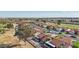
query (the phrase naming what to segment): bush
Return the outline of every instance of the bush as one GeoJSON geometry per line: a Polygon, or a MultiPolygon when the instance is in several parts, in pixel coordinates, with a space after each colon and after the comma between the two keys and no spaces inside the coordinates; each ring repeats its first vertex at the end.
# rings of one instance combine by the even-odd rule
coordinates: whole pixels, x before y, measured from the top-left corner
{"type": "Polygon", "coordinates": [[[0,29],[0,33],[4,33],[5,31],[5,29],[0,29]]]}
{"type": "Polygon", "coordinates": [[[71,47],[75,48],[79,48],[79,41],[73,41],[73,46],[71,47]]]}
{"type": "Polygon", "coordinates": [[[57,20],[57,24],[60,25],[61,25],[62,22],[63,24],[63,20],[57,20]]]}
{"type": "Polygon", "coordinates": [[[8,23],[6,27],[9,28],[13,28],[13,24],[9,23],[9,25],[8,23]]]}

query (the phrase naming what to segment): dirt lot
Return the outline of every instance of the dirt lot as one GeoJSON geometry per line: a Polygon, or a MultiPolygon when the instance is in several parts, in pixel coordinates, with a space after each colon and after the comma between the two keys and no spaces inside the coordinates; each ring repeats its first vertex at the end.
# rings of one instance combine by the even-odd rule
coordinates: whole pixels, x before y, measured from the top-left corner
{"type": "Polygon", "coordinates": [[[18,45],[12,48],[34,48],[31,44],[26,41],[26,44],[22,41],[19,42],[17,37],[15,36],[13,36],[15,32],[14,29],[10,29],[10,30],[5,32],[4,34],[0,34],[0,43],[5,44],[10,44],[8,43],[12,44],[16,44],[18,45]]]}

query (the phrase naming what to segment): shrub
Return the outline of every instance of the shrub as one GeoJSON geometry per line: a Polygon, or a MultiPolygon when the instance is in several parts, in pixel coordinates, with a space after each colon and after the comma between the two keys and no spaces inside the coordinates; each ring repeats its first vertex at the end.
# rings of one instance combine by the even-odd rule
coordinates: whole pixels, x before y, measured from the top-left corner
{"type": "Polygon", "coordinates": [[[9,23],[5,26],[8,28],[13,28],[13,24],[9,23]]]}
{"type": "Polygon", "coordinates": [[[75,48],[79,48],[79,41],[73,41],[73,46],[71,47],[75,48]]]}

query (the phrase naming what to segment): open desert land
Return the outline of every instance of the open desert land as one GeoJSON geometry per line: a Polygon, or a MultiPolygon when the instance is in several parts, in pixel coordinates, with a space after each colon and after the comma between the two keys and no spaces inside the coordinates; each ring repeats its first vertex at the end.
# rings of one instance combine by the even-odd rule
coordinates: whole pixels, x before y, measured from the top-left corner
{"type": "MultiPolygon", "coordinates": [[[[5,47],[6,47],[6,45],[10,44],[15,46],[13,46],[13,48],[34,48],[32,45],[26,41],[26,43],[24,43],[23,41],[20,41],[20,42],[18,41],[19,40],[16,36],[14,36],[14,34],[15,32],[14,29],[11,29],[7,31],[5,33],[0,35],[0,44],[2,43],[2,44],[5,44],[5,47]]],[[[4,45],[3,46],[4,46],[4,45]]]]}

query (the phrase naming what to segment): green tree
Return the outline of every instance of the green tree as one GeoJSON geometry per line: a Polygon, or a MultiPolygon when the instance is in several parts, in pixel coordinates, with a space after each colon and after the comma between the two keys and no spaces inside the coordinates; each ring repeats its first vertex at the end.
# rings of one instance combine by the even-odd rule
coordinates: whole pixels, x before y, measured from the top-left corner
{"type": "Polygon", "coordinates": [[[5,26],[8,28],[13,28],[13,24],[11,23],[9,23],[5,26]]]}
{"type": "Polygon", "coordinates": [[[46,20],[41,20],[45,23],[46,23],[46,20]]]}
{"type": "Polygon", "coordinates": [[[57,24],[60,25],[62,22],[62,20],[57,20],[57,24]]]}

